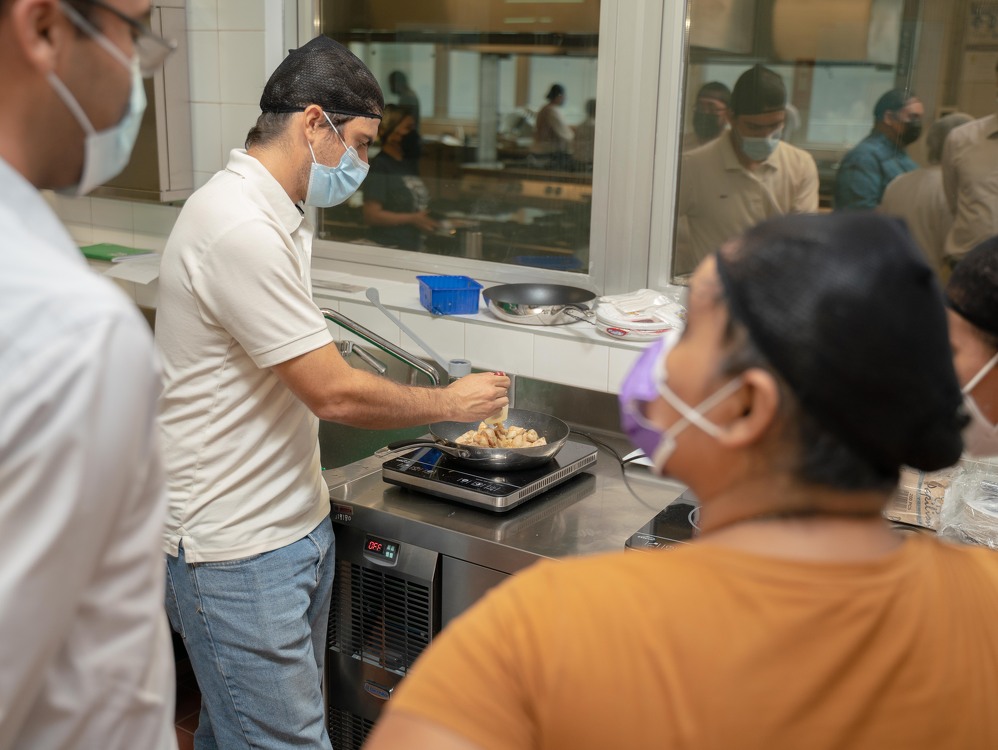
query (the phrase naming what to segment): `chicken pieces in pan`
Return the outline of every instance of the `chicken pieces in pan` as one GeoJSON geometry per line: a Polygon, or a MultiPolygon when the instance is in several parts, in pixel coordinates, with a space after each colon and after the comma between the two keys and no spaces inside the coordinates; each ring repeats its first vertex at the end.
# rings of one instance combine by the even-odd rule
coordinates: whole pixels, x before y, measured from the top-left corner
{"type": "Polygon", "coordinates": [[[476,430],[470,430],[460,436],[455,440],[456,444],[488,448],[523,448],[543,446],[547,444],[546,438],[539,436],[536,430],[515,426],[506,427],[504,423],[492,425],[482,422],[476,430]]]}

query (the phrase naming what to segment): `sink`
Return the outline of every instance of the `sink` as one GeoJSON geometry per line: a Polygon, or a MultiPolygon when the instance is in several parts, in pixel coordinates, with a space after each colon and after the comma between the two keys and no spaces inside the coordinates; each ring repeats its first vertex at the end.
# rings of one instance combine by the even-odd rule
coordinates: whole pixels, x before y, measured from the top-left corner
{"type": "MultiPolygon", "coordinates": [[[[421,437],[429,431],[426,425],[385,430],[376,430],[354,427],[327,421],[320,421],[319,430],[320,457],[323,470],[342,467],[373,455],[376,450],[394,441],[421,437]]],[[[355,344],[350,352],[344,354],[345,361],[353,367],[375,374],[374,368],[365,361],[364,354],[369,355],[388,368],[383,376],[403,384],[425,386],[432,385],[427,377],[400,361],[373,346],[355,344]],[[361,354],[356,353],[358,349],[362,350],[361,354]]]]}

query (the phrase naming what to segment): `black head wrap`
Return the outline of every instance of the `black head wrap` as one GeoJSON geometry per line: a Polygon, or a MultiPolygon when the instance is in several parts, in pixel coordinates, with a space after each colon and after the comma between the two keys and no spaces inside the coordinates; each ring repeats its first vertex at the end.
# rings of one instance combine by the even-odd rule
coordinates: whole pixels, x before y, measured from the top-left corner
{"type": "Polygon", "coordinates": [[[260,102],[262,113],[290,113],[303,111],[310,104],[317,104],[330,114],[380,119],[384,106],[383,94],[373,74],[361,60],[341,44],[321,34],[296,50],[291,50],[272,75],[265,86],[260,102]]]}
{"type": "Polygon", "coordinates": [[[757,64],[740,75],[731,94],[731,110],[735,116],[764,114],[777,111],[785,110],[787,100],[786,89],[782,79],[776,72],[757,64]]]}
{"type": "Polygon", "coordinates": [[[946,287],[947,302],[951,309],[979,329],[992,336],[998,338],[998,235],[983,241],[977,245],[958,262],[946,287]]]}
{"type": "Polygon", "coordinates": [[[748,231],[739,243],[718,253],[717,263],[730,314],[745,326],[755,344],[793,391],[805,411],[832,434],[883,472],[895,472],[902,465],[933,471],[953,464],[961,454],[962,397],[953,367],[942,291],[902,221],[871,213],[854,213],[789,216],[767,221],[748,231]]]}

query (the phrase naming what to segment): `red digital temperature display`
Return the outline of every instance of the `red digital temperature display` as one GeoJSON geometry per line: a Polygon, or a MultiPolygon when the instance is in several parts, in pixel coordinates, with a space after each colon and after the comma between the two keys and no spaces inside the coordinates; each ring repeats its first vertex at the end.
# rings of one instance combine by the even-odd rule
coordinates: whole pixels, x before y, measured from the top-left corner
{"type": "Polygon", "coordinates": [[[393,563],[398,559],[399,547],[397,543],[369,536],[365,540],[365,553],[376,556],[393,563]]]}

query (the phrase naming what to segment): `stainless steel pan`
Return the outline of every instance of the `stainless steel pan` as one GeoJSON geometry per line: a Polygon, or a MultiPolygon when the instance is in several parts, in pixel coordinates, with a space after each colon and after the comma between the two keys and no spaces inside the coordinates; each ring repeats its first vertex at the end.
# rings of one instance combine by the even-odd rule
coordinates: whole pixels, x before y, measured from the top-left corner
{"type": "Polygon", "coordinates": [[[393,452],[403,448],[434,447],[445,453],[456,461],[469,467],[497,470],[515,470],[528,468],[548,462],[559,452],[569,436],[570,428],[565,422],[553,416],[528,410],[509,409],[506,424],[536,430],[539,436],[547,439],[547,445],[523,448],[489,448],[457,444],[456,439],[470,430],[477,430],[479,422],[438,422],[428,426],[433,439],[395,441],[387,446],[385,450],[393,452]]]}
{"type": "Polygon", "coordinates": [[[511,322],[529,325],[559,325],[573,322],[589,311],[589,303],[596,297],[595,293],[581,288],[561,285],[535,283],[537,284],[510,284],[493,286],[483,290],[482,294],[490,311],[498,318],[511,322]]]}

